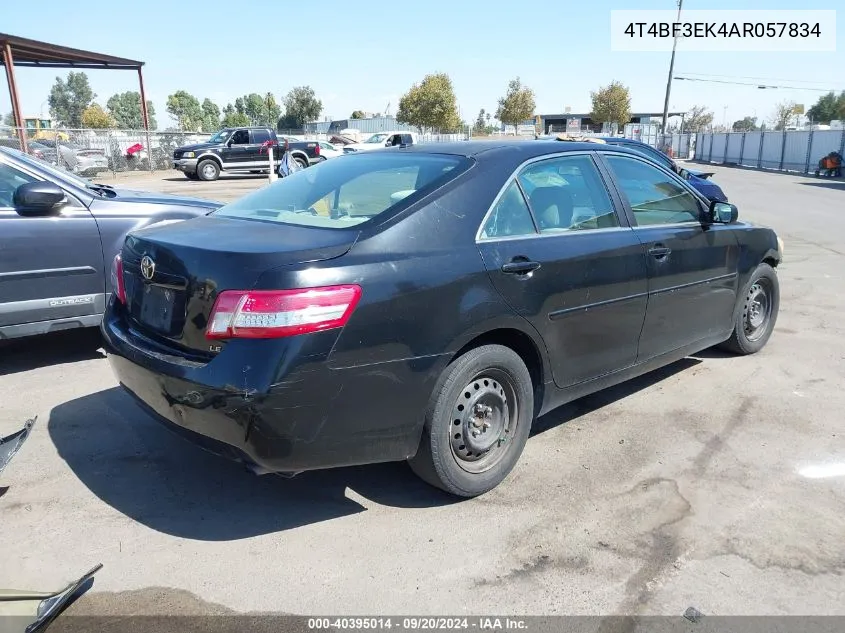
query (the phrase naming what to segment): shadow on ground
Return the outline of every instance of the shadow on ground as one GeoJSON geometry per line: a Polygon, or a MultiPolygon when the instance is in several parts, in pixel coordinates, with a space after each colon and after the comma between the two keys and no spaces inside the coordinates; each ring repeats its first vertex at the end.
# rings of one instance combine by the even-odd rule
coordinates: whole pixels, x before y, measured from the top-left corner
{"type": "Polygon", "coordinates": [[[99,328],[86,328],[4,341],[0,341],[0,376],[33,370],[46,366],[90,360],[105,357],[100,350],[102,343],[99,328]]]}
{"type": "Polygon", "coordinates": [[[822,188],[827,188],[845,191],[845,181],[841,180],[826,180],[828,181],[808,182],[802,182],[803,185],[808,186],[822,188]]]}
{"type": "MultiPolygon", "coordinates": [[[[304,473],[290,480],[271,475],[255,476],[238,465],[204,451],[170,432],[147,414],[119,388],[112,388],[62,404],[52,410],[48,425],[50,436],[60,455],[76,475],[95,495],[117,510],[152,529],[180,537],[208,541],[228,541],[287,530],[364,511],[366,507],[347,496],[347,489],[378,504],[400,508],[422,508],[448,505],[459,501],[421,482],[404,463],[391,463],[304,473]]],[[[694,359],[686,359],[639,378],[571,403],[537,420],[534,431],[535,435],[601,408],[701,362],[694,359]]]]}

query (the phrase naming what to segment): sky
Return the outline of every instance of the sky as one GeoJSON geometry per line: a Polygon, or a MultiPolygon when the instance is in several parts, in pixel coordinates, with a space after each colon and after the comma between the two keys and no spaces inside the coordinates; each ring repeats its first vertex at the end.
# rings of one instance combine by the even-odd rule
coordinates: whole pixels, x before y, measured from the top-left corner
{"type": "MultiPolygon", "coordinates": [[[[246,93],[273,93],[280,101],[293,86],[310,85],[324,104],[323,118],[347,118],[353,110],[396,113],[399,97],[428,73],[445,72],[451,76],[463,120],[473,121],[481,107],[493,113],[510,80],[517,76],[535,92],[537,113],[590,112],[590,92],[616,80],[629,87],[634,112],[662,112],[670,55],[658,52],[612,52],[610,42],[610,11],[616,9],[676,9],[675,0],[535,0],[525,5],[494,0],[391,0],[295,2],[291,0],[251,0],[244,2],[205,0],[201,3],[155,0],[70,2],[66,0],[40,0],[37,12],[28,3],[2,0],[0,30],[9,34],[144,61],[145,86],[161,129],[175,124],[164,110],[167,96],[180,88],[223,106],[246,93]]],[[[779,101],[794,101],[810,107],[826,89],[845,90],[845,11],[838,12],[836,53],[787,53],[685,52],[681,41],[675,61],[675,76],[694,73],[728,81],[768,80],[791,88],[764,91],[752,86],[683,81],[673,82],[669,109],[683,112],[698,104],[710,108],[717,124],[752,116],[768,121],[779,101]]],[[[46,100],[56,76],[66,76],[67,70],[15,68],[24,116],[48,115],[46,100]]],[[[683,9],[834,9],[841,2],[816,0],[684,0],[683,9]]],[[[89,80],[101,106],[115,92],[138,89],[135,71],[88,71],[89,80]]],[[[0,87],[0,113],[12,111],[7,89],[0,87]]]]}

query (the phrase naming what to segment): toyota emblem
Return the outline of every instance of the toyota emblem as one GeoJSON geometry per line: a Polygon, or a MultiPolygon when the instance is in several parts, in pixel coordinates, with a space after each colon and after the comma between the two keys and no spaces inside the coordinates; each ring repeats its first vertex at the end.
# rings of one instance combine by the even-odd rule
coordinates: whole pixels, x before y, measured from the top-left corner
{"type": "Polygon", "coordinates": [[[141,271],[143,278],[147,280],[151,280],[155,273],[155,263],[153,259],[145,254],[141,260],[140,265],[141,271]]]}

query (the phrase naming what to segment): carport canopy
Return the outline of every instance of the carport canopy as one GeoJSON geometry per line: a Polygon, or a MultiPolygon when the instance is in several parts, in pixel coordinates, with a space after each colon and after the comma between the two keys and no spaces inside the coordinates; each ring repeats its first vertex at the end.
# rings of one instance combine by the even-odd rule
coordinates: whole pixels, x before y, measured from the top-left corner
{"type": "Polygon", "coordinates": [[[21,131],[19,137],[22,151],[27,151],[23,115],[21,111],[14,67],[103,69],[124,70],[137,70],[139,81],[142,112],[144,127],[147,132],[147,144],[149,148],[149,124],[142,70],[144,62],[82,50],[0,33],[0,50],[2,50],[2,63],[5,68],[15,124],[21,131]]]}

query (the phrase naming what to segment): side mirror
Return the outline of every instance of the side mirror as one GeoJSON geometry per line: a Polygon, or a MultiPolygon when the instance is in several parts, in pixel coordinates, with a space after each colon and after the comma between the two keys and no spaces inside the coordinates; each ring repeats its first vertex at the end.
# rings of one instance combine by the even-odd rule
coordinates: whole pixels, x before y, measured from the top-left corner
{"type": "Polygon", "coordinates": [[[724,202],[712,201],[709,209],[711,222],[726,224],[736,222],[738,218],[738,210],[735,205],[724,202]]]}
{"type": "Polygon", "coordinates": [[[23,184],[16,188],[13,195],[13,204],[20,215],[28,215],[37,216],[53,214],[59,206],[67,201],[66,193],[58,186],[51,182],[32,182],[23,184]]]}
{"type": "Polygon", "coordinates": [[[678,170],[678,174],[681,178],[685,180],[689,180],[690,176],[690,172],[687,169],[683,168],[679,168],[678,170]]]}

